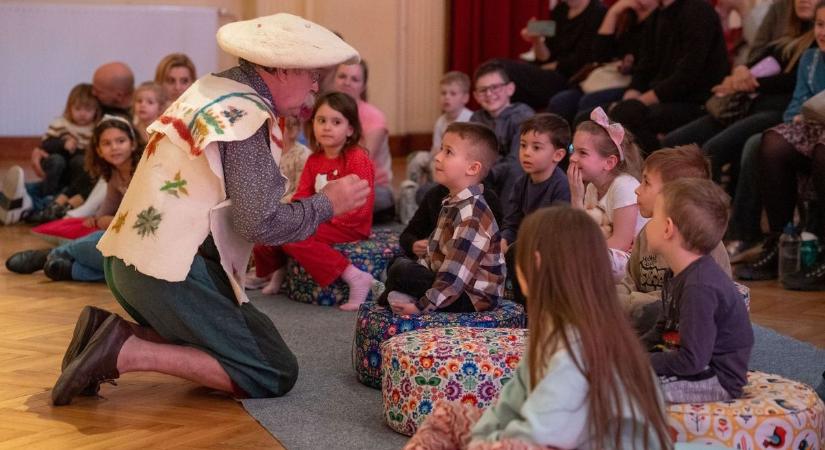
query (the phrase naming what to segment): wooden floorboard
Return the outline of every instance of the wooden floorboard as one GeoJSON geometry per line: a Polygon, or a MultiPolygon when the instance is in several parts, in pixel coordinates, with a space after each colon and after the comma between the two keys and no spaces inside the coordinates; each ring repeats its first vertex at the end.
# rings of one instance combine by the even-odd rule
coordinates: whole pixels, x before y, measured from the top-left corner
{"type": "MultiPolygon", "coordinates": [[[[172,377],[152,373],[125,374],[115,386],[102,386],[103,399],[79,398],[70,406],[55,408],[50,405],[50,390],[58,375],[63,352],[69,340],[80,308],[88,304],[125,314],[102,283],[51,282],[42,273],[27,275],[11,274],[3,266],[0,270],[0,410],[0,448],[145,448],[150,447],[221,448],[284,448],[232,399],[172,377]]],[[[781,290],[775,282],[751,283],[751,317],[754,322],[825,349],[825,293],[804,293],[781,290]]],[[[14,252],[31,248],[47,248],[48,244],[31,234],[27,225],[0,227],[0,258],[3,262],[14,252]]],[[[394,164],[397,179],[402,175],[403,160],[397,157],[394,164]]],[[[13,163],[0,157],[0,175],[13,163]]]]}
{"type": "MultiPolygon", "coordinates": [[[[3,266],[0,270],[0,400],[0,448],[13,448],[284,448],[247,413],[237,401],[180,379],[155,373],[125,374],[118,382],[118,386],[104,385],[101,389],[104,399],[78,398],[69,406],[56,408],[50,405],[50,390],[58,376],[63,353],[69,340],[80,308],[88,304],[125,314],[102,283],[51,282],[43,274],[21,275],[10,273],[3,266]]],[[[29,248],[48,247],[47,243],[31,234],[27,226],[0,227],[0,258],[3,262],[14,252],[29,248]]]]}

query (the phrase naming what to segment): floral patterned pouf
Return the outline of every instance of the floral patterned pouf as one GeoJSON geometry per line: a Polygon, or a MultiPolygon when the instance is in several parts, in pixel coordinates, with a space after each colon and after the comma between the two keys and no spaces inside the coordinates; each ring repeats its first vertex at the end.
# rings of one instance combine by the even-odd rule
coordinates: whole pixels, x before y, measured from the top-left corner
{"type": "Polygon", "coordinates": [[[364,384],[376,388],[381,388],[381,344],[391,337],[414,330],[428,328],[463,327],[494,328],[521,328],[525,326],[525,314],[523,306],[504,299],[495,310],[478,313],[450,313],[438,312],[415,316],[401,316],[393,314],[389,308],[385,308],[373,303],[363,304],[358,312],[353,353],[353,362],[359,381],[364,384]]]}
{"type": "MultiPolygon", "coordinates": [[[[369,272],[377,279],[382,275],[391,260],[403,253],[399,244],[399,233],[387,229],[374,229],[369,240],[343,244],[337,244],[333,247],[341,252],[359,269],[369,272]]],[[[284,291],[289,299],[300,302],[330,306],[339,305],[346,302],[349,294],[347,284],[340,280],[334,282],[325,288],[321,288],[301,266],[294,259],[289,258],[287,264],[284,291]]],[[[367,301],[372,300],[369,294],[367,301]]]]}
{"type": "Polygon", "coordinates": [[[501,328],[490,329],[450,327],[419,330],[394,337],[382,344],[382,390],[385,422],[394,430],[404,435],[412,435],[432,410],[434,404],[440,400],[457,401],[483,410],[495,403],[503,385],[511,379],[524,351],[527,329],[501,328]]]}
{"type": "Polygon", "coordinates": [[[821,450],[825,436],[825,405],[812,388],[804,384],[775,375],[752,371],[748,373],[748,383],[745,387],[743,398],[731,401],[702,404],[690,404],[668,405],[669,425],[675,441],[717,445],[742,450],[770,449],[805,450],[821,450]]]}
{"type": "Polygon", "coordinates": [[[735,282],[734,283],[737,289],[743,297],[743,300],[745,303],[747,310],[750,311],[750,292],[748,287],[743,284],[742,284],[735,282]]]}

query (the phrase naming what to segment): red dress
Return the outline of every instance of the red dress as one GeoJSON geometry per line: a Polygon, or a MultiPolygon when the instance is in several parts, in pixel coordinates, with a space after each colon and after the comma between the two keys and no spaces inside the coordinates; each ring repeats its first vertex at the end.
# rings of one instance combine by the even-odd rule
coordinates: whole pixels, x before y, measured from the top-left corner
{"type": "Polygon", "coordinates": [[[345,149],[339,157],[330,159],[322,152],[315,152],[308,158],[292,201],[316,195],[316,185],[320,186],[324,180],[331,181],[352,174],[368,181],[370,190],[367,200],[360,208],[335,217],[318,227],[315,234],[302,241],[286,244],[280,247],[256,245],[254,251],[257,276],[261,277],[269,275],[284,264],[282,252],[296,259],[320,286],[324,287],[336,280],[350,263],[344,255],[332,248],[332,244],[350,242],[367,239],[371,232],[374,197],[374,186],[375,170],[367,152],[361,147],[355,146],[345,149]]]}

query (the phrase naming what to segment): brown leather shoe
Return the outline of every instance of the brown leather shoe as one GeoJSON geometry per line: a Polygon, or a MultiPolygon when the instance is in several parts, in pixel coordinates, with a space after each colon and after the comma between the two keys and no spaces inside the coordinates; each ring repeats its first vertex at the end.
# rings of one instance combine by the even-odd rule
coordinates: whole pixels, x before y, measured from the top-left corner
{"type": "Polygon", "coordinates": [[[78,395],[91,384],[119,378],[117,367],[117,358],[124,343],[133,333],[132,329],[127,322],[118,316],[113,314],[104,321],[89,341],[85,349],[73,360],[69,364],[59,377],[52,391],[52,401],[55,406],[68,405],[74,397],[78,395]]]}
{"type": "MultiPolygon", "coordinates": [[[[101,324],[113,313],[91,306],[85,306],[81,312],[74,329],[73,336],[65,353],[60,370],[65,370],[68,365],[85,349],[89,341],[101,324]]],[[[94,382],[82,390],[80,395],[87,396],[96,396],[99,390],[100,383],[94,382]]]]}
{"type": "Polygon", "coordinates": [[[72,339],[69,344],[63,358],[61,370],[65,370],[69,363],[77,357],[86,347],[89,341],[95,332],[100,326],[112,313],[96,307],[90,306],[85,306],[82,310],[78,318],[73,334],[72,339]]]}

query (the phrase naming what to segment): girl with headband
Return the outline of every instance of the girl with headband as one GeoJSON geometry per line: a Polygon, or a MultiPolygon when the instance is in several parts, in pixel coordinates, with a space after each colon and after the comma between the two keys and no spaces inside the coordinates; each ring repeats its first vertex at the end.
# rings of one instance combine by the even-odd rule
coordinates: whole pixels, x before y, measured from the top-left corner
{"type": "Polygon", "coordinates": [[[639,185],[641,162],[639,148],[621,124],[610,122],[602,108],[596,108],[591,114],[589,121],[582,122],[577,128],[573,138],[573,149],[568,170],[572,206],[586,211],[597,221],[607,239],[614,278],[618,281],[624,274],[634,239],[646,222],[640,215],[636,200],[635,189],[639,185]]]}

